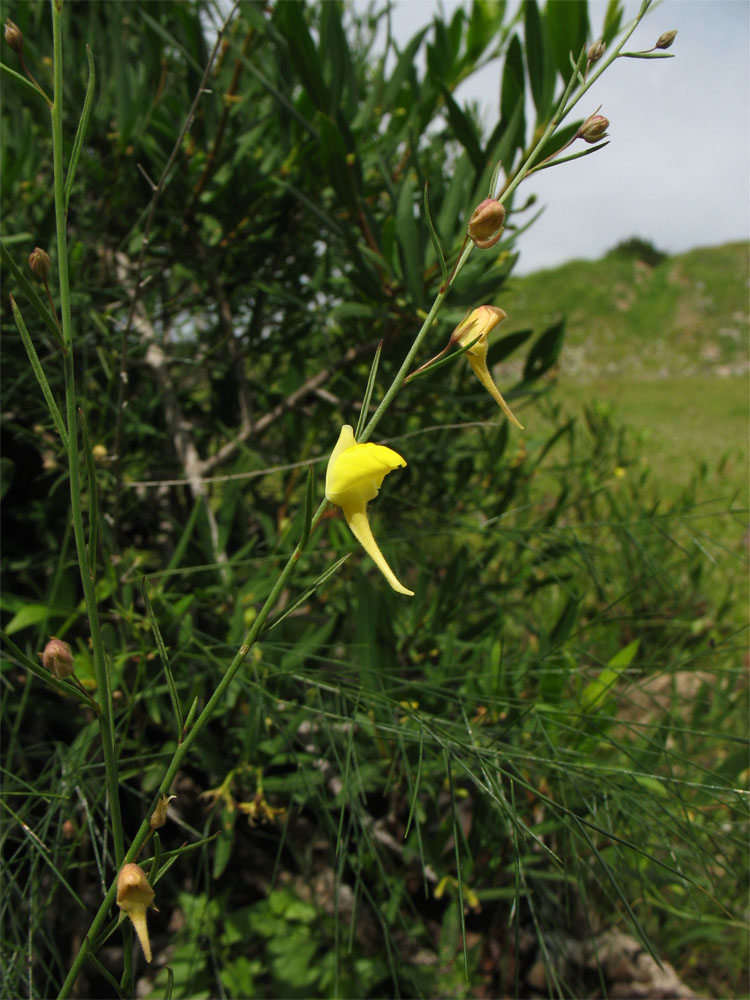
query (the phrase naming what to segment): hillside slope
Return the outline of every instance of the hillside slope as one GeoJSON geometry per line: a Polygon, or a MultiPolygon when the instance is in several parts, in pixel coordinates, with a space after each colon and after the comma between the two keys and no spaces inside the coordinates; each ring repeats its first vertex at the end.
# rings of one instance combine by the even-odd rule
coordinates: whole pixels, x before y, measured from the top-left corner
{"type": "MultiPolygon", "coordinates": [[[[654,267],[635,257],[613,252],[598,261],[573,261],[556,268],[511,280],[497,301],[508,314],[503,333],[531,326],[538,333],[564,315],[566,322],[566,341],[559,361],[556,395],[573,409],[595,401],[611,404],[616,417],[642,433],[645,457],[664,481],[684,482],[695,468],[695,460],[704,461],[712,469],[721,464],[723,477],[746,496],[748,480],[748,371],[748,282],[750,250],[744,242],[699,249],[660,260],[654,267]]],[[[520,372],[520,363],[511,361],[500,373],[504,384],[520,372]]]]}

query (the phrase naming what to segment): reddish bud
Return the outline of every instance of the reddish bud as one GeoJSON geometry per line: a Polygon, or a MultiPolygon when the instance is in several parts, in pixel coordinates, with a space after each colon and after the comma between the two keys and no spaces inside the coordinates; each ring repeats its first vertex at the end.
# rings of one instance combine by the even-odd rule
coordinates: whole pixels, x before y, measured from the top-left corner
{"type": "Polygon", "coordinates": [[[589,117],[581,126],[577,133],[577,137],[582,139],[589,144],[594,144],[604,138],[606,134],[610,124],[609,120],[604,116],[596,114],[589,117]]]}
{"type": "Polygon", "coordinates": [[[43,651],[38,654],[43,666],[51,672],[58,680],[62,680],[74,673],[74,661],[71,647],[68,643],[55,637],[51,637],[43,651]]]}
{"type": "Polygon", "coordinates": [[[468,235],[479,249],[486,249],[495,245],[499,240],[502,233],[505,214],[504,206],[498,201],[494,199],[486,199],[477,206],[470,218],[468,226],[468,235]]]}
{"type": "Polygon", "coordinates": [[[9,18],[5,21],[4,34],[5,40],[12,50],[21,56],[23,49],[23,35],[19,27],[9,18]]]}
{"type": "Polygon", "coordinates": [[[661,50],[669,48],[672,44],[677,34],[677,30],[671,30],[661,34],[658,39],[654,47],[661,50]]]}
{"type": "Polygon", "coordinates": [[[29,266],[34,276],[43,282],[47,279],[51,266],[51,261],[49,256],[43,249],[36,247],[31,253],[28,260],[29,266]]]}

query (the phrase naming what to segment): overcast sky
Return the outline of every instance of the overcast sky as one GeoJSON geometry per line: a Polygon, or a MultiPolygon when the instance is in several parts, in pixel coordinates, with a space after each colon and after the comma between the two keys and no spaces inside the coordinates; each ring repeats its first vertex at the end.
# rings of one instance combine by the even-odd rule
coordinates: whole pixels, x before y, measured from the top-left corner
{"type": "MultiPolygon", "coordinates": [[[[610,118],[610,144],[603,151],[581,160],[542,172],[523,184],[521,193],[535,192],[546,211],[523,237],[517,273],[524,273],[579,257],[595,258],[621,240],[634,235],[649,239],[659,248],[670,252],[750,238],[750,4],[745,0],[665,0],[648,13],[626,47],[630,50],[649,49],[662,32],[676,28],[679,33],[670,51],[676,58],[660,60],[617,59],[576,109],[582,117],[602,105],[601,113],[610,118]]],[[[456,95],[460,103],[478,99],[490,125],[497,120],[500,68],[496,63],[462,85],[456,95]]],[[[395,0],[393,17],[394,33],[402,45],[438,11],[438,0],[395,0]]],[[[589,0],[593,39],[602,25],[606,0],[589,0]]],[[[626,16],[632,19],[639,7],[638,0],[626,0],[626,16]]],[[[446,0],[442,8],[450,15],[459,2],[446,0]]]]}

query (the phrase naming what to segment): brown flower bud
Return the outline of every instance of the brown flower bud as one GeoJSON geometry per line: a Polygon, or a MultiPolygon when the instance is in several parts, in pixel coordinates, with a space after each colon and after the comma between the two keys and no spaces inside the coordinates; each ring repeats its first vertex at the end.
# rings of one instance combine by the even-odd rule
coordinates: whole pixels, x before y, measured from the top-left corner
{"type": "Polygon", "coordinates": [[[577,134],[577,138],[581,138],[586,142],[590,144],[594,144],[604,138],[610,123],[606,117],[597,114],[589,117],[581,126],[577,134]]]}
{"type": "Polygon", "coordinates": [[[603,55],[606,48],[606,43],[601,39],[599,39],[590,46],[587,54],[587,58],[590,63],[596,62],[603,55]]]}
{"type": "Polygon", "coordinates": [[[21,56],[23,49],[23,35],[19,27],[9,18],[5,21],[4,34],[5,40],[13,51],[21,56]]]}
{"type": "Polygon", "coordinates": [[[661,34],[658,39],[655,45],[655,48],[660,49],[666,49],[671,46],[677,34],[677,30],[671,30],[661,34]]]}
{"type": "Polygon", "coordinates": [[[71,647],[67,642],[52,636],[43,651],[38,654],[43,666],[47,669],[59,680],[69,677],[74,671],[74,661],[71,647]]]}
{"type": "Polygon", "coordinates": [[[148,962],[152,962],[152,953],[148,934],[146,916],[147,909],[154,906],[154,891],[149,883],[145,873],[137,864],[131,863],[123,866],[118,876],[116,901],[122,912],[121,918],[126,914],[131,919],[145,956],[148,962]]]}
{"type": "Polygon", "coordinates": [[[152,830],[163,827],[166,823],[168,806],[171,801],[177,797],[173,795],[171,796],[163,795],[159,800],[149,820],[149,825],[152,830]]]}
{"type": "Polygon", "coordinates": [[[503,230],[503,224],[505,216],[505,210],[503,205],[495,199],[486,199],[477,206],[470,218],[468,226],[468,235],[479,249],[486,249],[495,245],[499,240],[503,230]]]}
{"type": "Polygon", "coordinates": [[[29,266],[33,274],[42,282],[46,281],[48,275],[51,267],[51,261],[49,256],[43,249],[36,247],[31,253],[28,260],[29,266]]]}

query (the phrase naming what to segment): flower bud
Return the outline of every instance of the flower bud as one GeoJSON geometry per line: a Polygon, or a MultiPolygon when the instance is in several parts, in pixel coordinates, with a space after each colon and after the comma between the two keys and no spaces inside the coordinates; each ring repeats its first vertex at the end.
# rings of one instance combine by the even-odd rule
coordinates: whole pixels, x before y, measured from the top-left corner
{"type": "Polygon", "coordinates": [[[163,827],[166,823],[168,806],[171,801],[177,797],[175,796],[163,795],[159,800],[150,818],[149,823],[151,830],[163,827]]]}
{"type": "Polygon", "coordinates": [[[51,267],[51,261],[49,256],[43,249],[36,247],[29,256],[28,264],[33,274],[42,282],[46,281],[48,275],[51,267]]]}
{"type": "Polygon", "coordinates": [[[604,138],[610,123],[606,117],[597,114],[589,117],[581,126],[577,134],[577,138],[582,138],[586,142],[590,144],[594,144],[604,138]]]}
{"type": "Polygon", "coordinates": [[[470,218],[468,226],[468,235],[479,249],[486,249],[495,245],[499,240],[503,230],[503,224],[505,216],[505,207],[495,199],[486,199],[477,206],[470,218]]]}
{"type": "Polygon", "coordinates": [[[669,48],[672,44],[677,34],[677,30],[671,30],[661,34],[658,39],[654,47],[661,50],[669,48]]]}
{"type": "Polygon", "coordinates": [[[596,62],[604,53],[607,44],[601,39],[599,39],[590,46],[587,54],[587,58],[590,63],[596,62]]]}
{"type": "Polygon", "coordinates": [[[153,889],[149,883],[145,873],[137,864],[131,863],[123,866],[118,876],[116,901],[122,912],[121,918],[125,914],[131,919],[145,956],[148,962],[152,962],[152,953],[148,934],[146,916],[147,909],[154,906],[153,902],[155,894],[153,889]]]}
{"type": "Polygon", "coordinates": [[[58,680],[62,680],[74,673],[74,661],[71,646],[66,642],[55,637],[51,637],[43,651],[38,654],[43,666],[51,672],[58,680]]]}
{"type": "Polygon", "coordinates": [[[23,49],[23,35],[19,27],[9,18],[5,21],[4,34],[5,40],[12,50],[21,56],[23,49]]]}

